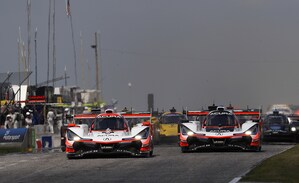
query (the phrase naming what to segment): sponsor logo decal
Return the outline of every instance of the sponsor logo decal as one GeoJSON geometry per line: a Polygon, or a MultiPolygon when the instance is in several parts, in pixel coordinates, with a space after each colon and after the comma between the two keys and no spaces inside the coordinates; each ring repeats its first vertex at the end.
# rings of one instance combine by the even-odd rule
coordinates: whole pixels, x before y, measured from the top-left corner
{"type": "Polygon", "coordinates": [[[220,136],[223,135],[225,133],[231,132],[228,130],[212,130],[209,132],[216,133],[214,134],[220,136]]]}
{"type": "Polygon", "coordinates": [[[0,129],[0,143],[3,142],[23,142],[27,129],[25,128],[19,128],[17,129],[0,129]]]}
{"type": "Polygon", "coordinates": [[[111,132],[111,129],[109,128],[107,128],[105,133],[108,134],[112,133],[111,132]]]}

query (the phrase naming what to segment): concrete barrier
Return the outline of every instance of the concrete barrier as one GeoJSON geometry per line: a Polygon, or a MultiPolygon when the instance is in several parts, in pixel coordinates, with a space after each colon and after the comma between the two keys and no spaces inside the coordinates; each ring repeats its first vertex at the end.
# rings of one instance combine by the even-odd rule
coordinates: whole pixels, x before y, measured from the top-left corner
{"type": "Polygon", "coordinates": [[[32,151],[32,147],[33,149],[35,146],[35,130],[31,128],[17,128],[15,129],[0,129],[0,151],[7,152],[25,152],[32,151]]]}

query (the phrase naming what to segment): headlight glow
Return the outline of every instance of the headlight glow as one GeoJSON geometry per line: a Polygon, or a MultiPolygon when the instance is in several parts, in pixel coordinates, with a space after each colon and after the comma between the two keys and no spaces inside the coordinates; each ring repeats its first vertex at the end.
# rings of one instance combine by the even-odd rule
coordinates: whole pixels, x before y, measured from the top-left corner
{"type": "Polygon", "coordinates": [[[194,134],[194,132],[190,130],[190,129],[183,125],[181,125],[180,130],[181,134],[184,135],[193,136],[194,134]]]}
{"type": "Polygon", "coordinates": [[[136,140],[147,139],[150,134],[149,129],[150,128],[147,128],[143,130],[134,137],[136,140]]]}
{"type": "Polygon", "coordinates": [[[246,131],[245,130],[245,135],[255,135],[259,132],[259,128],[258,124],[255,125],[251,127],[251,128],[246,131]]]}
{"type": "Polygon", "coordinates": [[[77,141],[81,139],[79,136],[70,130],[67,130],[66,135],[67,135],[67,139],[70,141],[77,141]]]}
{"type": "Polygon", "coordinates": [[[194,132],[190,131],[189,132],[188,130],[187,135],[190,136],[194,135],[194,132]]]}
{"type": "Polygon", "coordinates": [[[79,141],[80,139],[80,137],[76,136],[72,139],[75,141],[79,141]]]}
{"type": "Polygon", "coordinates": [[[136,136],[135,137],[136,140],[141,140],[142,138],[142,136],[140,135],[138,135],[136,136]]]}
{"type": "Polygon", "coordinates": [[[291,130],[293,132],[297,131],[296,130],[296,127],[292,127],[291,130]]]}
{"type": "Polygon", "coordinates": [[[251,135],[253,133],[249,130],[244,133],[247,135],[251,135]]]}

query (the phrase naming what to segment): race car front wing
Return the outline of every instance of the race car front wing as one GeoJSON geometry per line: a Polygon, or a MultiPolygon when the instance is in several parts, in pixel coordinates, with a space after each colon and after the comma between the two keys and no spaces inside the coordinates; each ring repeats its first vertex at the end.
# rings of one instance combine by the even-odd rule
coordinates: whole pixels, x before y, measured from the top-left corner
{"type": "Polygon", "coordinates": [[[234,148],[244,150],[250,149],[250,145],[252,141],[252,137],[250,136],[241,136],[225,137],[221,138],[217,137],[198,136],[200,137],[193,136],[189,136],[187,139],[187,142],[189,146],[189,150],[193,151],[197,150],[201,148],[205,148],[209,149],[209,148],[213,149],[218,148],[234,148]]]}
{"type": "Polygon", "coordinates": [[[133,141],[119,142],[113,143],[109,143],[89,142],[83,142],[79,141],[73,143],[72,148],[67,148],[67,153],[69,156],[71,155],[80,157],[87,154],[128,154],[136,156],[143,155],[143,153],[147,153],[145,152],[141,152],[140,150],[142,147],[142,142],[139,140],[135,140],[133,141]]]}

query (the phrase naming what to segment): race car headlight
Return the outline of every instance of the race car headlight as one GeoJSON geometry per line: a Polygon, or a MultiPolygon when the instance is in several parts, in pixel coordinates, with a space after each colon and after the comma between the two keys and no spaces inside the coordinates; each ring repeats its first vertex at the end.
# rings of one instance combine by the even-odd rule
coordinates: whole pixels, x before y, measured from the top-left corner
{"type": "Polygon", "coordinates": [[[80,137],[73,132],[69,130],[67,132],[67,137],[69,141],[77,141],[81,139],[80,137]]]}
{"type": "Polygon", "coordinates": [[[77,136],[76,136],[72,139],[75,141],[79,141],[81,138],[77,136]]]}
{"type": "Polygon", "coordinates": [[[140,135],[136,135],[135,138],[137,140],[141,140],[142,138],[142,136],[140,135]]]}
{"type": "Polygon", "coordinates": [[[181,131],[182,135],[186,135],[190,136],[194,135],[194,132],[193,132],[188,128],[184,126],[181,126],[181,131]]]}
{"type": "Polygon", "coordinates": [[[189,132],[188,130],[187,135],[190,136],[194,135],[194,132],[190,131],[189,132]]]}
{"type": "Polygon", "coordinates": [[[297,130],[296,127],[291,127],[291,131],[294,132],[297,130]]]}
{"type": "Polygon", "coordinates": [[[143,130],[134,137],[136,140],[147,139],[149,134],[149,128],[147,128],[143,130]]]}
{"type": "Polygon", "coordinates": [[[251,135],[253,133],[249,130],[244,133],[247,135],[251,135]]]}
{"type": "Polygon", "coordinates": [[[256,135],[258,132],[258,125],[254,125],[254,126],[249,129],[250,130],[245,131],[245,135],[256,135]]]}

